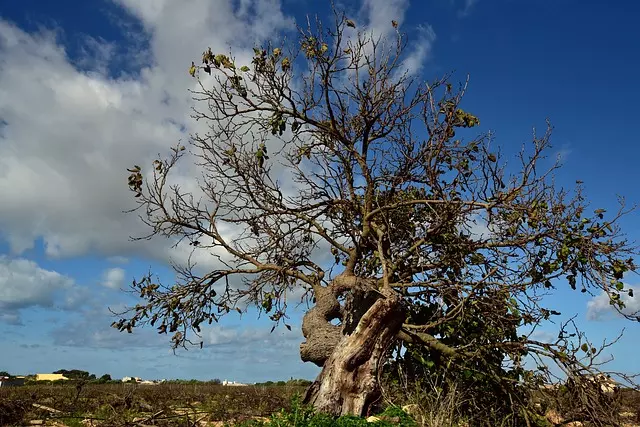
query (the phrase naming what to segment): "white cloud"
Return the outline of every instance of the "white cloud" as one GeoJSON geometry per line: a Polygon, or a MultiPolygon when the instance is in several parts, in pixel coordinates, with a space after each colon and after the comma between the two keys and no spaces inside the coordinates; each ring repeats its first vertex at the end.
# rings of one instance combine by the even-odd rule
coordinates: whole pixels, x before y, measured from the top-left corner
{"type": "MultiPolygon", "coordinates": [[[[50,331],[54,345],[91,348],[118,349],[153,347],[169,349],[171,344],[170,340],[171,334],[158,334],[154,327],[136,328],[133,333],[121,332],[109,326],[117,317],[104,307],[88,306],[82,312],[74,314],[63,321],[61,325],[50,331]]],[[[217,353],[226,353],[238,357],[244,353],[254,352],[255,348],[286,351],[288,357],[299,360],[298,347],[303,338],[300,327],[293,323],[291,331],[281,327],[270,333],[271,324],[255,327],[245,327],[227,326],[229,320],[225,319],[220,323],[202,326],[201,339],[194,335],[190,335],[190,339],[196,344],[202,339],[205,350],[212,349],[217,353]]],[[[117,311],[122,305],[114,304],[119,307],[112,307],[113,311],[117,311]]],[[[199,347],[195,351],[200,352],[199,347]]]]}
{"type": "Polygon", "coordinates": [[[361,13],[362,17],[366,20],[368,30],[373,31],[376,36],[389,36],[395,31],[390,22],[394,19],[400,26],[403,23],[405,14],[409,6],[409,0],[364,0],[362,4],[361,13]]]}
{"type": "Polygon", "coordinates": [[[215,346],[220,345],[229,344],[237,340],[238,334],[237,330],[220,327],[210,328],[203,336],[205,340],[206,344],[215,346]]]}
{"type": "Polygon", "coordinates": [[[461,17],[465,17],[469,16],[472,10],[479,0],[464,0],[464,4],[462,8],[457,14],[461,17]]]}
{"type": "MultiPolygon", "coordinates": [[[[387,40],[387,49],[395,46],[396,29],[392,26],[392,19],[398,23],[400,32],[404,33],[408,30],[402,27],[405,16],[409,8],[409,0],[364,0],[360,9],[359,18],[362,22],[365,32],[373,34],[375,38],[381,37],[387,40]]],[[[413,34],[409,38],[409,47],[406,51],[402,65],[398,71],[402,74],[406,72],[410,75],[414,75],[420,72],[430,56],[436,36],[432,26],[425,24],[417,27],[417,39],[413,39],[413,34]]],[[[359,25],[358,31],[362,30],[359,25]]]]}
{"type": "Polygon", "coordinates": [[[6,256],[0,256],[0,310],[2,314],[0,320],[10,323],[20,323],[19,310],[31,307],[40,307],[51,308],[56,306],[65,307],[72,307],[75,300],[73,296],[77,290],[72,279],[57,272],[40,268],[35,262],[24,259],[13,259],[6,256]],[[61,301],[59,297],[61,293],[70,299],[61,301]]]}
{"type": "Polygon", "coordinates": [[[550,343],[554,342],[557,338],[557,334],[554,335],[552,332],[541,330],[536,330],[531,334],[530,339],[535,340],[546,343],[550,343]]]}
{"type": "Polygon", "coordinates": [[[436,38],[436,34],[431,25],[423,25],[418,28],[418,40],[412,43],[412,49],[404,60],[402,68],[403,72],[405,71],[410,75],[415,75],[419,73],[431,55],[432,48],[436,38]]]}
{"type": "MultiPolygon", "coordinates": [[[[42,237],[48,257],[72,257],[94,252],[109,256],[145,255],[165,261],[172,255],[179,263],[185,261],[191,247],[169,250],[173,241],[158,239],[153,242],[129,242],[129,236],[139,236],[149,231],[134,215],[121,212],[136,206],[126,186],[126,168],[135,163],[146,165],[159,153],[165,153],[189,131],[203,130],[207,125],[190,119],[192,101],[188,92],[196,84],[185,71],[208,45],[216,52],[232,49],[237,56],[249,61],[254,44],[293,28],[293,20],[284,14],[278,0],[247,0],[235,9],[231,1],[194,0],[186,3],[157,0],[116,0],[123,8],[141,20],[147,33],[148,50],[138,54],[144,61],[139,73],[114,78],[104,74],[108,64],[122,48],[95,38],[87,37],[84,57],[71,61],[52,32],[29,34],[5,21],[0,21],[0,117],[4,124],[0,136],[0,236],[9,242],[13,253],[18,254],[33,247],[35,240],[42,237]],[[75,64],[94,71],[83,73],[75,64]]],[[[365,0],[361,12],[371,29],[382,35],[392,32],[391,18],[401,22],[408,7],[408,0],[365,0]]],[[[174,179],[186,189],[194,189],[198,168],[184,165],[174,179]]],[[[407,59],[408,68],[418,69],[430,50],[428,45],[417,45],[407,59]]],[[[426,40],[433,34],[426,26],[422,33],[426,40]]],[[[201,254],[202,262],[212,263],[209,254],[201,254]]]]}
{"type": "MultiPolygon", "coordinates": [[[[609,303],[610,299],[605,292],[601,292],[600,295],[595,296],[591,300],[587,302],[587,309],[586,316],[588,320],[603,320],[614,317],[620,317],[620,315],[609,303]]],[[[631,315],[640,311],[640,299],[636,294],[634,297],[630,297],[625,291],[621,295],[621,300],[624,302],[626,307],[622,311],[623,313],[631,315]]],[[[635,288],[631,288],[634,292],[638,290],[635,288]]]]}
{"type": "Polygon", "coordinates": [[[64,319],[60,326],[53,329],[50,332],[54,345],[89,348],[120,349],[147,347],[162,347],[169,348],[169,341],[166,336],[159,336],[153,328],[138,329],[132,334],[121,332],[109,326],[116,319],[107,308],[94,304],[84,307],[84,310],[64,319]]]}
{"type": "Polygon", "coordinates": [[[102,285],[108,288],[113,289],[120,289],[124,282],[125,273],[124,269],[115,267],[117,268],[111,268],[105,271],[103,275],[103,280],[102,285]]]}
{"type": "MultiPolygon", "coordinates": [[[[197,129],[190,117],[192,101],[187,90],[196,83],[186,73],[187,66],[209,45],[215,51],[227,51],[231,46],[237,54],[249,57],[252,45],[293,25],[283,13],[277,0],[256,0],[243,2],[244,6],[234,11],[231,1],[219,2],[200,0],[183,3],[163,1],[137,1],[121,0],[123,7],[141,19],[148,33],[150,50],[143,55],[146,60],[137,77],[125,76],[114,78],[105,75],[106,64],[113,56],[114,46],[96,38],[87,38],[86,58],[74,59],[73,65],[53,33],[28,34],[10,23],[0,19],[0,117],[4,125],[0,137],[0,235],[8,241],[14,254],[18,254],[33,247],[36,238],[43,238],[46,254],[51,257],[72,257],[95,251],[108,256],[145,255],[166,261],[173,241],[161,240],[131,243],[128,238],[146,233],[148,229],[140,223],[135,214],[126,215],[121,212],[135,206],[126,185],[126,169],[134,163],[147,164],[159,153],[164,154],[188,132],[197,129]],[[94,70],[82,73],[74,64],[94,70]],[[92,68],[87,61],[97,61],[92,68]]],[[[183,168],[177,180],[193,182],[195,168],[183,168]]],[[[181,249],[173,256],[184,262],[187,251],[181,249]]]]}
{"type": "Polygon", "coordinates": [[[0,322],[6,323],[12,325],[22,325],[22,322],[18,313],[14,312],[2,312],[4,313],[0,313],[0,322]]]}
{"type": "Polygon", "coordinates": [[[107,257],[107,261],[111,263],[118,264],[127,264],[129,261],[129,259],[125,257],[121,256],[109,256],[111,257],[107,257]]]}
{"type": "Polygon", "coordinates": [[[235,346],[244,347],[253,346],[260,344],[261,348],[267,347],[271,348],[276,347],[297,348],[303,339],[301,329],[293,325],[291,331],[281,327],[270,333],[270,326],[268,325],[262,328],[258,328],[238,329],[221,326],[209,327],[203,334],[204,344],[208,346],[235,346]]]}
{"type": "MultiPolygon", "coordinates": [[[[189,132],[205,129],[206,123],[196,123],[190,118],[192,101],[188,92],[196,84],[185,71],[208,45],[216,52],[231,50],[244,61],[250,61],[254,44],[293,28],[293,20],[283,13],[279,0],[245,0],[237,7],[230,1],[193,0],[185,4],[163,0],[114,0],[143,23],[147,49],[136,53],[135,64],[141,63],[140,72],[114,77],[105,74],[110,61],[122,61],[120,53],[128,48],[108,43],[98,37],[86,37],[84,56],[70,60],[53,32],[29,34],[10,23],[0,20],[0,123],[4,123],[0,136],[0,239],[6,239],[15,255],[33,247],[38,238],[43,239],[46,256],[64,258],[93,253],[107,256],[113,262],[121,263],[125,257],[143,256],[165,261],[172,259],[182,265],[193,249],[186,242],[173,249],[171,240],[130,242],[129,236],[140,236],[150,231],[134,214],[122,214],[136,205],[126,186],[126,168],[135,163],[148,166],[158,153],[163,154],[189,132]]],[[[385,36],[393,32],[391,18],[401,23],[408,7],[408,0],[365,0],[360,11],[367,28],[385,36]]],[[[200,171],[186,159],[174,179],[183,189],[198,192],[194,179],[200,171]]],[[[407,58],[407,68],[418,70],[428,55],[430,44],[416,45],[407,58]]],[[[202,268],[213,268],[218,262],[208,252],[199,250],[194,259],[202,268]]],[[[432,30],[425,26],[421,33],[424,40],[433,39],[432,30]]]]}
{"type": "Polygon", "coordinates": [[[494,235],[498,227],[493,223],[489,224],[487,215],[479,213],[474,213],[469,216],[467,220],[460,225],[460,228],[467,232],[473,240],[477,241],[484,240],[490,240],[494,235]]]}

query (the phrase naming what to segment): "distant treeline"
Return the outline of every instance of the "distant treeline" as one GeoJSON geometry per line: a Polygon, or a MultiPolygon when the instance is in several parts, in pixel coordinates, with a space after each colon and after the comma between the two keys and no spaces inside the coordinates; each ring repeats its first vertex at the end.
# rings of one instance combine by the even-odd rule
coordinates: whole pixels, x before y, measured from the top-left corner
{"type": "MultiPolygon", "coordinates": [[[[90,383],[98,384],[117,383],[121,383],[121,380],[112,378],[110,374],[105,374],[99,377],[86,371],[74,369],[71,370],[61,369],[53,372],[53,373],[62,375],[70,380],[80,381],[90,383]]],[[[270,381],[255,383],[256,386],[308,386],[313,382],[305,379],[294,379],[292,378],[286,381],[270,381]]],[[[222,385],[222,380],[216,378],[211,380],[183,379],[166,380],[165,383],[172,384],[207,384],[222,385]]],[[[46,383],[61,384],[67,383],[67,380],[57,380],[53,381],[41,381],[46,383]]],[[[35,375],[26,375],[27,383],[35,382],[35,375]]],[[[15,377],[6,371],[0,371],[0,376],[15,377]]]]}
{"type": "MultiPolygon", "coordinates": [[[[248,385],[263,386],[308,386],[313,382],[305,379],[293,379],[293,378],[286,381],[271,381],[261,382],[248,385]]],[[[211,380],[199,380],[193,379],[187,380],[179,379],[171,380],[167,380],[166,383],[171,384],[219,384],[217,385],[223,384],[221,380],[216,378],[211,380]]]]}
{"type": "Polygon", "coordinates": [[[312,384],[312,381],[304,379],[291,379],[287,381],[268,381],[261,383],[257,383],[254,385],[259,386],[308,386],[312,384]]]}

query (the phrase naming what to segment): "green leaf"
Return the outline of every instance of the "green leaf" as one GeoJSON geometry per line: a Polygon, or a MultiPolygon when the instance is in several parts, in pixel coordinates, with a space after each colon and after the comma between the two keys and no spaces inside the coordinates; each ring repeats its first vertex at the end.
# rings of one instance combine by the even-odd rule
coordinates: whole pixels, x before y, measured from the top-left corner
{"type": "Polygon", "coordinates": [[[587,352],[589,351],[589,347],[588,344],[584,343],[581,347],[582,351],[587,352]]]}
{"type": "Polygon", "coordinates": [[[473,253],[470,257],[470,263],[474,265],[477,265],[482,264],[485,262],[485,258],[483,254],[479,253],[473,253]]]}
{"type": "Polygon", "coordinates": [[[245,65],[246,66],[243,66],[241,67],[241,71],[246,72],[250,71],[250,68],[249,67],[245,65]]]}

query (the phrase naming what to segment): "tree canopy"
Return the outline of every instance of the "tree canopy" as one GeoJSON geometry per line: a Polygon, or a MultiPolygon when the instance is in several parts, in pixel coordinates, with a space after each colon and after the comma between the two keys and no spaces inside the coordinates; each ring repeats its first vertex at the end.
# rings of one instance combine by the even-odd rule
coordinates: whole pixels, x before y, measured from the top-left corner
{"type": "Polygon", "coordinates": [[[150,273],[131,283],[141,302],[123,313],[113,326],[124,332],[148,324],[170,335],[174,348],[195,343],[202,326],[253,304],[277,325],[287,326],[288,307],[302,300],[312,305],[303,318],[301,358],[324,368],[307,393],[307,401],[329,413],[363,413],[376,400],[380,370],[390,362],[419,364],[424,373],[446,367],[466,378],[490,380],[514,396],[521,384],[541,384],[557,371],[548,368],[550,362],[570,377],[596,371],[604,347],[591,344],[572,321],[563,324],[557,340],[544,343],[531,337],[537,327],[559,315],[549,296],[562,285],[589,296],[606,293],[614,309],[627,319],[640,320],[637,314],[624,310],[623,294],[633,295],[623,280],[626,273],[635,271],[636,246],[627,241],[617,222],[628,210],[621,198],[618,212],[590,208],[580,182],[571,190],[557,187],[552,176],[560,164],[549,159],[551,126],[534,135],[510,164],[493,144],[493,134],[475,132],[480,120],[461,106],[468,84],[455,85],[449,75],[426,83],[406,69],[406,39],[394,21],[395,38],[383,39],[360,29],[337,10],[329,27],[317,20],[299,28],[296,41],[255,46],[252,61],[240,62],[230,53],[204,51],[201,62],[187,70],[197,83],[193,119],[207,123],[207,132],[192,134],[188,147],[177,145],[167,158],[160,156],[149,169],[134,165],[128,178],[142,219],[152,231],[141,239],[159,236],[186,238],[196,251],[208,253],[218,261],[218,267],[202,274],[190,265],[175,265],[177,282],[163,285],[150,273]],[[171,184],[171,173],[189,153],[202,171],[196,193],[171,184]]]}

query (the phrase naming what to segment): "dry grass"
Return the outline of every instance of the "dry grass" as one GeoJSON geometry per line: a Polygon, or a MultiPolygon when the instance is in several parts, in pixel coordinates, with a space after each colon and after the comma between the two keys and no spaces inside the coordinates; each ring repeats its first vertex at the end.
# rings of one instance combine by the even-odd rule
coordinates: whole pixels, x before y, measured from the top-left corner
{"type": "MultiPolygon", "coordinates": [[[[174,384],[169,383],[153,386],[143,386],[132,384],[89,384],[79,387],[71,384],[59,385],[30,385],[22,387],[0,389],[0,426],[28,425],[34,420],[44,420],[47,425],[84,427],[91,426],[140,426],[144,425],[167,426],[221,426],[226,422],[232,423],[266,417],[283,409],[290,409],[292,396],[303,393],[305,387],[285,386],[270,386],[226,387],[214,384],[174,384]]],[[[435,384],[425,388],[409,387],[405,384],[402,391],[402,401],[395,400],[423,427],[468,427],[484,425],[501,426],[500,420],[476,419],[461,416],[460,406],[465,402],[465,390],[449,389],[446,394],[435,384]]],[[[632,390],[621,390],[618,395],[624,427],[640,426],[640,393],[632,390]]],[[[545,412],[554,411],[554,400],[541,394],[535,399],[544,405],[545,412]]],[[[543,425],[550,426],[554,424],[543,420],[543,425]]],[[[590,424],[578,424],[585,427],[590,424]]]]}
{"type": "Polygon", "coordinates": [[[0,426],[29,424],[33,420],[58,420],[67,425],[82,425],[81,420],[93,419],[95,424],[106,426],[135,425],[145,421],[154,425],[192,425],[196,419],[202,423],[206,421],[234,421],[267,416],[282,409],[288,409],[292,396],[305,390],[301,387],[282,386],[264,387],[229,387],[213,384],[175,384],[168,383],[153,386],[129,384],[89,384],[79,387],[72,385],[29,385],[21,387],[0,389],[0,426]],[[55,409],[59,413],[45,408],[55,409]]]}

